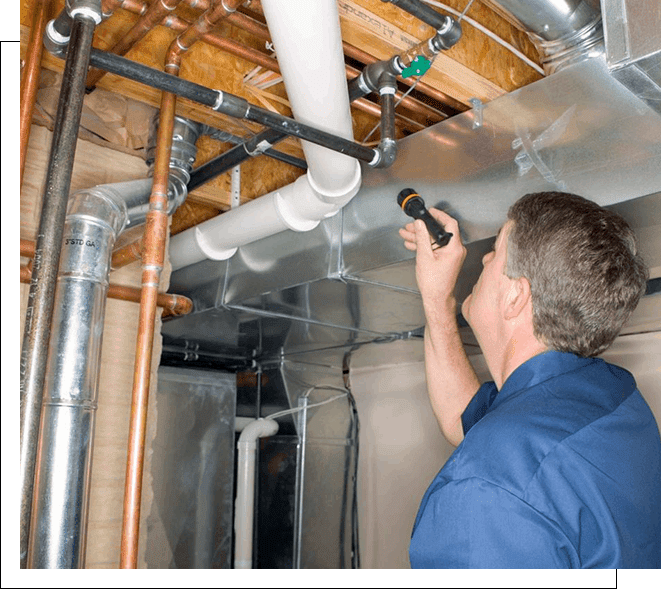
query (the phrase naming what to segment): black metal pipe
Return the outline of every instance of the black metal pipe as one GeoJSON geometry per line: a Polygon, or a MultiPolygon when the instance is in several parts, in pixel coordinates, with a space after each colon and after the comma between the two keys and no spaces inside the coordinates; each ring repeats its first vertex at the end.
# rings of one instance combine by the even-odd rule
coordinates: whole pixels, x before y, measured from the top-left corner
{"type": "Polygon", "coordinates": [[[394,77],[398,76],[403,72],[399,62],[399,57],[396,55],[389,59],[372,63],[365,66],[360,74],[348,82],[348,86],[350,101],[363,97],[373,92],[378,91],[382,74],[390,74],[394,77]]]}
{"type": "Polygon", "coordinates": [[[93,48],[90,57],[90,65],[97,68],[144,84],[160,90],[174,94],[209,107],[214,108],[220,97],[220,92],[144,65],[114,54],[93,48]]]}
{"type": "Polygon", "coordinates": [[[383,2],[392,3],[437,30],[443,27],[446,23],[447,16],[437,12],[432,8],[424,4],[418,0],[382,0],[383,2]]]}
{"type": "Polygon", "coordinates": [[[68,45],[71,34],[72,24],[72,19],[68,11],[68,1],[67,4],[62,10],[56,18],[51,20],[47,25],[44,37],[44,46],[49,52],[58,57],[65,60],[68,45]]]}
{"type": "Polygon", "coordinates": [[[231,94],[207,88],[116,55],[93,48],[90,61],[91,65],[108,72],[114,73],[164,91],[172,93],[210,107],[229,116],[250,120],[292,136],[314,143],[374,165],[381,159],[378,150],[372,149],[351,141],[314,128],[289,118],[252,105],[242,98],[231,94]]]}
{"type": "Polygon", "coordinates": [[[190,179],[187,186],[189,191],[193,190],[248,159],[257,155],[263,154],[305,170],[308,166],[304,160],[272,149],[263,150],[263,144],[273,145],[288,136],[284,133],[271,129],[267,129],[244,141],[237,137],[227,134],[232,141],[238,144],[224,153],[200,166],[191,172],[190,179]]]}
{"type": "Polygon", "coordinates": [[[378,151],[360,144],[309,126],[295,120],[261,108],[251,105],[244,116],[245,119],[276,129],[300,139],[308,141],[365,162],[374,166],[380,159],[378,151]]]}
{"type": "Polygon", "coordinates": [[[380,129],[381,137],[379,145],[379,150],[382,156],[377,167],[389,167],[395,160],[397,153],[397,145],[395,135],[395,101],[396,79],[394,75],[388,71],[384,71],[381,75],[379,82],[379,92],[381,100],[381,110],[380,129]]]}
{"type": "Polygon", "coordinates": [[[85,84],[95,26],[95,21],[82,13],[74,18],[54,126],[40,221],[36,243],[28,301],[21,358],[20,405],[20,475],[21,497],[20,520],[20,556],[21,568],[27,566],[27,559],[36,457],[42,401],[42,393],[46,371],[47,355],[53,311],[53,305],[64,225],[78,132],[83,103],[85,84]]]}

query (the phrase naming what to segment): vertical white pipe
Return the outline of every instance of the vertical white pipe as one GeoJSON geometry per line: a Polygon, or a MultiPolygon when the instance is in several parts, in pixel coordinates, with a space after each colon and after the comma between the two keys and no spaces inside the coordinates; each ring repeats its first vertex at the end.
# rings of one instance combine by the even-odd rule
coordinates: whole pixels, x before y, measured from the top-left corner
{"type": "Polygon", "coordinates": [[[235,506],[235,548],[234,569],[252,569],[252,549],[254,510],[254,493],[257,440],[262,437],[267,437],[276,434],[279,426],[276,421],[268,419],[258,419],[246,426],[241,433],[237,445],[237,492],[235,506]]]}
{"type": "MultiPolygon", "coordinates": [[[[296,120],[353,141],[353,131],[350,111],[338,10],[336,0],[286,0],[262,0],[262,5],[276,53],[290,104],[296,120]]],[[[311,184],[323,195],[333,195],[341,188],[352,182],[358,162],[347,156],[307,142],[302,142],[308,167],[311,184]]]]}
{"type": "MultiPolygon", "coordinates": [[[[238,247],[286,230],[307,231],[314,229],[321,220],[334,214],[358,192],[361,182],[361,168],[357,160],[323,147],[303,142],[309,172],[293,183],[227,212],[173,237],[170,243],[170,259],[174,270],[208,259],[221,260],[231,257],[238,247]]],[[[353,139],[352,124],[344,65],[340,26],[336,0],[263,0],[262,5],[273,40],[295,119],[348,139],[353,139]]]]}

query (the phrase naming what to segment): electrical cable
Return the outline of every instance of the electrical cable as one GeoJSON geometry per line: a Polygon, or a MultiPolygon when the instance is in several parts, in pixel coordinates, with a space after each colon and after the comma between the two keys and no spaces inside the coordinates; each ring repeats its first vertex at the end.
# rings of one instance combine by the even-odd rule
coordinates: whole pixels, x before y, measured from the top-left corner
{"type": "Polygon", "coordinates": [[[460,13],[456,10],[442,3],[435,0],[422,0],[423,2],[446,11],[459,17],[488,36],[538,72],[544,76],[545,72],[541,67],[513,46],[491,31],[471,18],[464,15],[470,6],[472,0],[464,10],[464,13],[460,13]]]}
{"type": "Polygon", "coordinates": [[[337,395],[323,401],[314,404],[281,411],[272,414],[262,419],[274,419],[312,408],[324,405],[341,398],[347,398],[351,406],[352,412],[351,437],[355,444],[355,453],[353,479],[353,493],[351,511],[351,516],[352,548],[351,552],[352,568],[360,568],[359,535],[357,486],[358,476],[359,446],[359,440],[360,424],[355,400],[349,389],[333,385],[319,385],[308,388],[302,396],[306,397],[315,390],[335,390],[342,391],[343,394],[337,395]]]}
{"type": "MultiPolygon", "coordinates": [[[[262,419],[274,419],[299,412],[305,409],[309,409],[315,407],[321,406],[331,402],[337,399],[347,396],[346,390],[344,394],[335,396],[321,402],[301,407],[298,407],[291,409],[278,412],[265,417],[262,419]]],[[[330,388],[328,387],[312,387],[302,396],[307,396],[311,392],[316,389],[323,388],[330,388]]],[[[338,386],[333,388],[339,388],[338,386]]]]}

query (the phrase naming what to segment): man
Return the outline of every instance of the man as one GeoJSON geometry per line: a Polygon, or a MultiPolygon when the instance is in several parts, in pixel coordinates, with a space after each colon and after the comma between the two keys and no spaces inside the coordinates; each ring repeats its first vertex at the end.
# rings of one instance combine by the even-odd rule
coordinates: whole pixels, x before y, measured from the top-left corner
{"type": "Polygon", "coordinates": [[[444,436],[457,448],[424,494],[414,526],[410,548],[411,566],[418,568],[657,568],[661,566],[661,442],[655,419],[628,372],[594,357],[610,346],[643,293],[648,272],[636,252],[634,234],[621,217],[579,196],[554,192],[528,194],[513,205],[490,253],[484,256],[482,275],[461,308],[484,353],[493,381],[480,386],[459,338],[453,289],[466,253],[456,220],[433,208],[430,213],[454,235],[447,246],[433,249],[423,222],[416,221],[400,231],[407,248],[416,252],[416,274],[426,316],[425,349],[427,383],[431,404],[444,436]]]}

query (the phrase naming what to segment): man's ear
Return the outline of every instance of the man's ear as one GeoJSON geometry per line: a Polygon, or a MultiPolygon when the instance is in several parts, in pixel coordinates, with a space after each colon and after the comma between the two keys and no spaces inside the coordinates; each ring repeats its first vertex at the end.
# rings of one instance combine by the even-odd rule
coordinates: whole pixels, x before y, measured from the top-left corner
{"type": "Polygon", "coordinates": [[[514,319],[520,316],[529,305],[532,310],[531,290],[529,281],[524,277],[514,279],[510,279],[510,287],[507,293],[505,303],[505,319],[508,320],[514,319]]]}

